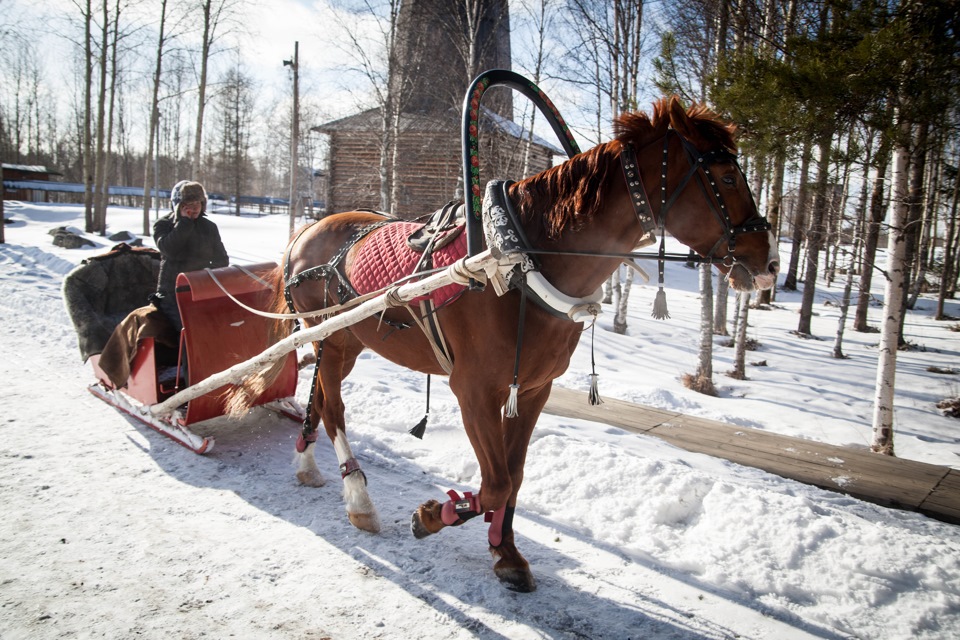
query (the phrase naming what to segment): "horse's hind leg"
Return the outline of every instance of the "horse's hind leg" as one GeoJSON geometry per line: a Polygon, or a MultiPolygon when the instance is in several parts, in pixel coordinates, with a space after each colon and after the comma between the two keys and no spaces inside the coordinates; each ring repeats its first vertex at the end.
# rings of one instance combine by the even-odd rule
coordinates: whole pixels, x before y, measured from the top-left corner
{"type": "Polygon", "coordinates": [[[321,419],[321,410],[323,403],[323,393],[320,383],[320,365],[322,346],[322,342],[317,342],[313,344],[316,357],[314,373],[311,384],[311,400],[307,408],[307,415],[305,428],[297,447],[297,468],[296,477],[301,484],[312,487],[320,487],[325,485],[326,481],[316,462],[315,455],[315,450],[319,424],[321,419]]]}
{"type": "Polygon", "coordinates": [[[379,517],[367,491],[366,478],[350,447],[345,431],[344,410],[341,393],[341,381],[349,374],[364,346],[350,334],[340,331],[323,342],[322,353],[318,353],[319,378],[311,409],[311,416],[318,414],[334,447],[344,485],[345,508],[352,524],[358,528],[375,533],[380,530],[379,517]]]}

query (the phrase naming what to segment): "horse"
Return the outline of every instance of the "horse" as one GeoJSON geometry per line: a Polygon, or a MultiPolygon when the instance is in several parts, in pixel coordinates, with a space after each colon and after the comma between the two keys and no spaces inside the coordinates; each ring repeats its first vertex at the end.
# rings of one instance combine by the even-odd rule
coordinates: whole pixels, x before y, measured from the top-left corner
{"type": "MultiPolygon", "coordinates": [[[[411,309],[393,308],[339,331],[313,345],[317,362],[304,432],[299,442],[298,480],[305,485],[322,486],[325,481],[313,457],[317,430],[321,421],[338,457],[348,518],[360,530],[379,532],[379,518],[367,488],[367,480],[347,441],[341,385],[366,347],[398,365],[431,375],[447,375],[481,471],[481,485],[477,493],[449,491],[449,501],[427,500],[412,513],[411,530],[420,539],[484,514],[491,523],[488,536],[496,576],[511,590],[526,592],[536,589],[535,578],[514,540],[513,518],[532,432],[550,394],[552,382],[566,370],[585,325],[537,304],[525,304],[525,289],[497,292],[490,286],[465,288],[433,311],[434,321],[441,327],[450,360],[446,372],[425,332],[401,328],[411,309]],[[522,349],[517,347],[522,320],[522,349]]],[[[615,121],[614,138],[536,175],[510,184],[504,190],[532,252],[538,252],[539,272],[560,294],[588,301],[644,237],[649,242],[649,228],[642,223],[649,218],[727,275],[732,288],[743,291],[773,287],[779,268],[777,245],[766,221],[760,216],[736,157],[735,128],[702,105],[684,108],[676,96],[655,101],[651,115],[641,112],[622,113],[615,121]]],[[[357,268],[356,257],[367,240],[367,231],[384,223],[383,215],[366,210],[328,215],[294,234],[282,263],[273,273],[276,311],[306,313],[342,303],[352,296],[344,285],[357,268]]],[[[270,372],[246,382],[248,396],[256,397],[256,384],[269,384],[270,372]]],[[[290,334],[291,321],[279,321],[276,338],[290,334]]],[[[305,326],[315,326],[322,318],[305,318],[305,326]]]]}

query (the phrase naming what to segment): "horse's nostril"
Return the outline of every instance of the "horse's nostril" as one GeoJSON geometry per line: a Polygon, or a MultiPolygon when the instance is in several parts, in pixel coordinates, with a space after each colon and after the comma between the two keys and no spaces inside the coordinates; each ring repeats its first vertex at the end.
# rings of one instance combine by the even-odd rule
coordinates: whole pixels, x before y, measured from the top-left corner
{"type": "Polygon", "coordinates": [[[775,261],[771,261],[769,264],[768,269],[770,273],[775,275],[779,273],[780,268],[779,266],[779,262],[775,261]]]}

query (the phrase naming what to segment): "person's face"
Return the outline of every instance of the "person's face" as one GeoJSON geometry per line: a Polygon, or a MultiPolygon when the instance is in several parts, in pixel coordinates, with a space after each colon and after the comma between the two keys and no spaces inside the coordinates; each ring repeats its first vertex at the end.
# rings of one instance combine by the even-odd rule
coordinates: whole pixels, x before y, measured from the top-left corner
{"type": "Polygon", "coordinates": [[[202,208],[202,204],[199,202],[191,202],[189,203],[181,203],[180,208],[179,206],[180,215],[192,219],[196,219],[200,215],[202,208]]]}

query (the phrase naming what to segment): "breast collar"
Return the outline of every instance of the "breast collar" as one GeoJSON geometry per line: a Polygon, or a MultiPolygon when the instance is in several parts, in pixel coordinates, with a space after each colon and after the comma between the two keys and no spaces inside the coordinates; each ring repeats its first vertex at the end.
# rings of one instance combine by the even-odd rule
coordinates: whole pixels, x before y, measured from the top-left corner
{"type": "Polygon", "coordinates": [[[493,251],[517,257],[516,261],[500,266],[499,277],[490,279],[498,296],[512,289],[524,289],[532,301],[552,315],[576,322],[594,322],[601,310],[602,289],[598,289],[592,294],[583,298],[572,297],[557,289],[541,274],[539,260],[525,252],[531,248],[510,198],[507,194],[512,181],[494,180],[487,183],[483,204],[483,227],[487,246],[493,251]]]}

